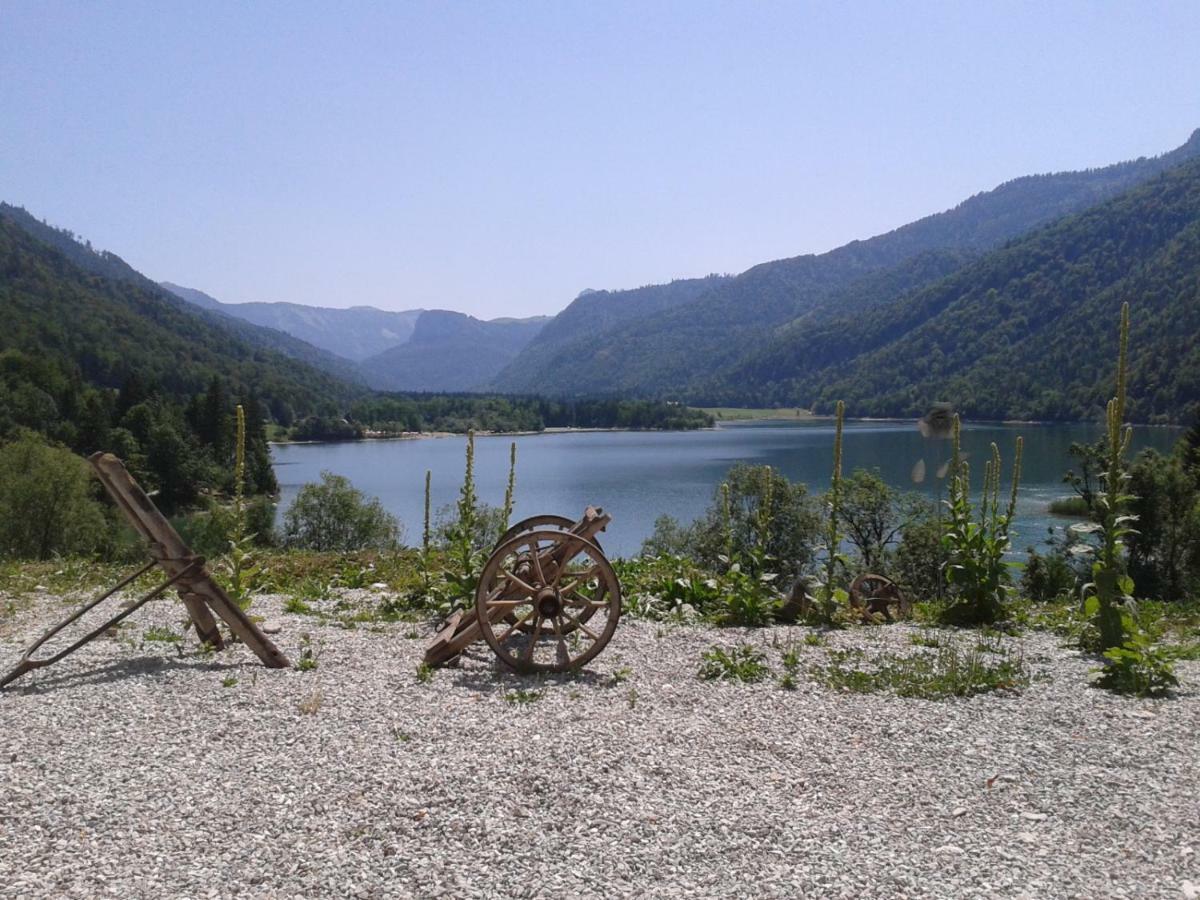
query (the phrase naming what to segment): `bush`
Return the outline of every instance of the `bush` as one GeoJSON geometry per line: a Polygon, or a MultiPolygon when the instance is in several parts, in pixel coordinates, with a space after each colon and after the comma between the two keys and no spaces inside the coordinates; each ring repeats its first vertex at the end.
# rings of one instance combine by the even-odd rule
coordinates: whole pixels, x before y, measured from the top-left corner
{"type": "MultiPolygon", "coordinates": [[[[208,509],[174,520],[173,524],[184,540],[196,553],[214,559],[227,552],[237,526],[235,509],[212,502],[208,509]]],[[[277,545],[278,539],[274,526],[276,504],[268,498],[257,498],[246,503],[244,511],[246,518],[245,533],[253,537],[253,545],[261,547],[272,547],[277,545]]]]}
{"type": "Polygon", "coordinates": [[[1136,516],[1136,530],[1128,534],[1129,570],[1142,595],[1170,600],[1182,599],[1194,589],[1200,577],[1200,488],[1179,454],[1166,457],[1148,449],[1139,455],[1131,468],[1128,491],[1131,496],[1129,512],[1136,516]]]}
{"type": "Polygon", "coordinates": [[[654,533],[641,548],[644,555],[685,555],[713,572],[726,566],[721,559],[731,548],[733,557],[750,556],[769,557],[775,561],[775,570],[782,576],[795,576],[809,568],[814,559],[821,526],[821,516],[818,506],[803,483],[794,483],[771,468],[738,464],[728,471],[725,482],[728,486],[729,513],[728,534],[724,517],[724,498],[720,487],[715,491],[713,501],[703,517],[687,526],[681,526],[674,519],[664,516],[657,521],[654,533]],[[765,547],[760,540],[760,506],[769,492],[770,512],[765,547]]]}
{"type": "Polygon", "coordinates": [[[322,551],[348,551],[362,549],[393,549],[400,540],[400,526],[396,519],[384,509],[378,499],[368,499],[344,477],[323,471],[320,484],[304,485],[285,514],[283,540],[286,547],[322,551]]]}
{"type": "Polygon", "coordinates": [[[941,527],[934,516],[930,515],[907,524],[901,532],[901,538],[892,565],[893,576],[909,598],[915,601],[929,601],[938,598],[940,575],[945,558],[941,540],[941,527]]]}
{"type": "Polygon", "coordinates": [[[1053,546],[1043,554],[1033,547],[1027,548],[1027,557],[1021,579],[1021,590],[1024,596],[1036,602],[1047,602],[1074,592],[1078,583],[1077,574],[1066,554],[1059,547],[1053,546]]]}
{"type": "Polygon", "coordinates": [[[87,465],[81,458],[64,449],[47,445],[39,436],[28,432],[0,449],[0,554],[21,558],[44,559],[56,554],[89,553],[105,539],[106,523],[101,506],[92,496],[92,485],[87,465]]]}

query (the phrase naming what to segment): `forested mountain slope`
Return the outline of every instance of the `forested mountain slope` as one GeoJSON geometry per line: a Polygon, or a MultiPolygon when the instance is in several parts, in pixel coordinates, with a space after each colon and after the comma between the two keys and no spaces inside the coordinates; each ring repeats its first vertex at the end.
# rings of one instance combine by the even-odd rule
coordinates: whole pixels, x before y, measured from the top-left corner
{"type": "Polygon", "coordinates": [[[461,313],[442,310],[422,311],[408,341],[361,362],[360,369],[367,383],[376,389],[399,391],[462,391],[481,389],[534,338],[546,322],[546,318],[479,320],[461,313]]]}
{"type": "Polygon", "coordinates": [[[711,275],[705,278],[676,280],[669,283],[621,291],[585,291],[546,324],[521,353],[493,380],[495,385],[504,389],[532,392],[554,390],[554,384],[543,384],[556,370],[568,365],[577,355],[590,353],[590,345],[601,335],[630,320],[690,303],[708,290],[729,280],[728,276],[711,275]]]}
{"type": "MultiPolygon", "coordinates": [[[[560,353],[537,372],[542,389],[566,394],[607,392],[681,397],[706,402],[721,399],[740,387],[731,373],[739,371],[781,325],[803,318],[805,329],[839,315],[844,298],[853,296],[863,310],[896,298],[885,289],[889,278],[902,290],[911,290],[945,277],[947,270],[1051,221],[1115,196],[1200,153],[1200,132],[1195,132],[1186,144],[1163,156],[1084,171],[1020,178],[969,199],[951,210],[928,217],[878,237],[852,243],[819,256],[809,255],[762,264],[702,292],[693,300],[668,309],[634,317],[574,345],[571,353],[560,353]]],[[[511,367],[499,384],[517,387],[511,367]]]]}
{"type": "Polygon", "coordinates": [[[966,416],[992,418],[1071,419],[1097,418],[1113,388],[1118,310],[1126,300],[1132,306],[1130,416],[1136,421],[1185,422],[1200,416],[1200,182],[1199,160],[1184,164],[1119,197],[1010,243],[940,282],[861,315],[834,320],[805,334],[793,334],[791,360],[772,359],[775,370],[790,368],[791,378],[766,383],[761,396],[785,402],[809,402],[826,411],[840,398],[853,415],[917,415],[938,399],[954,403],[966,416]]]}
{"type": "Polygon", "coordinates": [[[93,250],[89,243],[81,242],[72,232],[56,228],[38,220],[24,209],[0,202],[0,219],[9,221],[40,242],[53,248],[86,273],[129,283],[148,294],[157,295],[165,301],[191,314],[197,314],[254,346],[274,351],[321,369],[341,379],[354,382],[361,380],[357,370],[345,360],[281,331],[263,327],[224,315],[207,305],[196,307],[143,275],[113,252],[93,250]]]}

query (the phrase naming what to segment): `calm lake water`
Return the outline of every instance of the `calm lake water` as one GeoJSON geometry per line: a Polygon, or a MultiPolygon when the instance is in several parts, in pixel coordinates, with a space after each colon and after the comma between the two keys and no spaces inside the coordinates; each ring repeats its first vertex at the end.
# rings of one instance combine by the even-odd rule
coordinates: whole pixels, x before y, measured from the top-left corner
{"type": "MultiPolygon", "coordinates": [[[[832,459],[833,425],[826,422],[796,423],[773,421],[727,425],[699,432],[617,432],[561,433],[514,437],[480,437],[476,439],[477,486],[482,501],[498,506],[503,503],[510,443],[515,440],[518,450],[515,518],[551,512],[575,518],[590,504],[604,507],[614,518],[602,541],[610,554],[635,555],[659,515],[666,513],[686,522],[702,514],[729,467],[738,462],[768,464],[819,492],[828,488],[832,459]]],[[[403,523],[409,544],[420,540],[424,475],[431,470],[435,511],[455,502],[463,473],[465,437],[346,443],[277,445],[273,450],[284,510],[302,484],[318,481],[323,469],[347,477],[361,490],[378,498],[403,523]]],[[[978,487],[991,441],[999,445],[1006,470],[1006,491],[1016,435],[1025,436],[1024,472],[1015,547],[1042,542],[1049,524],[1065,524],[1045,511],[1049,500],[1070,492],[1060,479],[1070,463],[1067,451],[1072,442],[1096,440],[1102,432],[1098,425],[1001,425],[964,425],[963,442],[978,487]]],[[[939,484],[934,475],[949,453],[950,442],[923,440],[912,422],[847,422],[844,433],[844,472],[860,467],[876,468],[891,485],[932,496],[939,484]],[[928,474],[923,486],[911,483],[914,464],[924,457],[928,474]]],[[[1176,429],[1140,428],[1134,432],[1134,452],[1148,446],[1167,451],[1180,435],[1176,429]]]]}

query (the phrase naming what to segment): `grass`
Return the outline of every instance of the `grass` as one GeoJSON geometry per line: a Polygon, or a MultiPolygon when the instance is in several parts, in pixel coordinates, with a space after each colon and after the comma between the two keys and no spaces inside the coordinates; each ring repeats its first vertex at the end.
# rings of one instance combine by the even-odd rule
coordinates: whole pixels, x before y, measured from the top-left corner
{"type": "Polygon", "coordinates": [[[1058,497],[1049,503],[1048,510],[1052,515],[1087,518],[1089,512],[1086,501],[1080,496],[1058,497]]]}
{"type": "Polygon", "coordinates": [[[721,647],[713,647],[702,654],[702,664],[698,674],[702,680],[731,680],[752,683],[765,679],[769,673],[765,653],[749,645],[743,644],[728,650],[721,647]]]}
{"type": "Polygon", "coordinates": [[[149,642],[180,643],[183,639],[182,635],[167,627],[153,626],[144,630],[143,637],[144,640],[149,642]]]}
{"type": "Polygon", "coordinates": [[[829,665],[812,669],[812,673],[817,680],[831,689],[854,693],[890,692],[900,697],[940,700],[955,697],[968,697],[997,691],[1018,692],[1028,685],[1030,676],[1024,659],[1001,652],[998,659],[986,659],[979,650],[962,650],[952,645],[938,647],[936,652],[905,655],[885,653],[864,666],[850,664],[847,658],[832,659],[829,665]]]}
{"type": "Polygon", "coordinates": [[[814,418],[813,414],[807,410],[795,407],[779,408],[748,408],[726,407],[698,408],[703,412],[710,414],[718,421],[738,421],[787,419],[789,420],[814,418]]]}

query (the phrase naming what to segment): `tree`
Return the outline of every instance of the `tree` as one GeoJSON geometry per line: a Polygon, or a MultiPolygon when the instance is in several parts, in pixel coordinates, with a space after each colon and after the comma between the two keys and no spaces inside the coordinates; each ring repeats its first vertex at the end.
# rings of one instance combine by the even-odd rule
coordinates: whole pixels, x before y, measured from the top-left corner
{"type": "Polygon", "coordinates": [[[103,537],[105,521],[100,505],[92,498],[89,474],[84,460],[64,449],[48,445],[37,435],[26,431],[15,441],[0,448],[0,554],[21,558],[45,559],[58,553],[85,553],[91,551],[103,537]]]}
{"type": "Polygon", "coordinates": [[[399,542],[400,526],[396,519],[384,509],[378,499],[368,499],[344,477],[326,471],[321,473],[321,483],[303,486],[284,516],[284,542],[287,547],[320,551],[349,551],[361,549],[391,549],[399,542]]]}
{"type": "Polygon", "coordinates": [[[856,547],[866,571],[877,571],[887,549],[907,526],[918,518],[921,511],[922,501],[903,496],[884,481],[876,470],[870,471],[860,468],[843,480],[840,510],[846,538],[856,547]]]}

